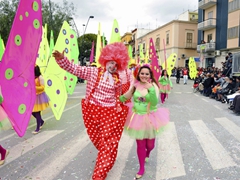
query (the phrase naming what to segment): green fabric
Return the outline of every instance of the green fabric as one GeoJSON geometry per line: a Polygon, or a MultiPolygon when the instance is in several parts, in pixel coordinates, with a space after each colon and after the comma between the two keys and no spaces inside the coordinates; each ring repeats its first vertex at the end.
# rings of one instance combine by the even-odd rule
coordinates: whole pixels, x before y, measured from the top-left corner
{"type": "Polygon", "coordinates": [[[0,105],[3,101],[3,98],[0,94],[0,105]]]}
{"type": "Polygon", "coordinates": [[[119,99],[120,99],[121,102],[125,102],[127,99],[128,98],[124,97],[124,95],[121,95],[119,99]]]}
{"type": "Polygon", "coordinates": [[[172,87],[172,83],[170,79],[169,78],[165,78],[163,75],[161,78],[160,76],[159,83],[162,84],[164,86],[169,84],[170,86],[171,87],[172,87]]]}
{"type": "Polygon", "coordinates": [[[147,114],[148,109],[148,105],[150,102],[150,106],[149,110],[152,111],[156,111],[157,109],[158,98],[157,98],[155,89],[156,88],[152,87],[148,89],[149,93],[144,96],[142,96],[140,92],[137,90],[135,91],[133,96],[134,102],[133,111],[137,114],[147,114]]]}
{"type": "MultiPolygon", "coordinates": [[[[142,96],[140,92],[137,90],[135,91],[133,96],[134,102],[133,111],[137,114],[147,114],[148,109],[148,105],[150,102],[150,106],[149,110],[152,111],[156,111],[157,109],[158,100],[154,86],[152,86],[152,87],[148,89],[148,94],[147,94],[144,96],[142,96]]],[[[119,98],[121,102],[124,102],[128,99],[123,95],[119,98]]]]}

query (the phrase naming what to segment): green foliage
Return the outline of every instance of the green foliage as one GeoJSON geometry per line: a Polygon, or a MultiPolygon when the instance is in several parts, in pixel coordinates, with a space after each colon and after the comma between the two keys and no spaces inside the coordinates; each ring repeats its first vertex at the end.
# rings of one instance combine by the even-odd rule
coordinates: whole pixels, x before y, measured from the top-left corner
{"type": "MultiPolygon", "coordinates": [[[[76,9],[73,3],[69,3],[67,0],[63,0],[62,4],[52,2],[51,0],[43,0],[42,3],[42,16],[43,26],[48,23],[48,38],[50,38],[50,30],[53,30],[54,38],[54,42],[56,42],[57,37],[61,28],[63,21],[67,21],[72,27],[73,25],[72,18],[75,14],[76,9]]],[[[3,0],[5,1],[0,1],[0,35],[1,35],[4,42],[4,44],[6,44],[11,28],[19,2],[19,0],[3,0]]]]}
{"type": "Polygon", "coordinates": [[[0,1],[0,34],[3,40],[5,45],[6,45],[10,30],[11,30],[12,23],[14,19],[15,14],[18,6],[19,0],[12,0],[10,1],[0,1]]]}
{"type": "MultiPolygon", "coordinates": [[[[94,42],[94,53],[96,52],[96,48],[97,36],[96,34],[85,34],[83,37],[83,35],[79,37],[78,41],[79,47],[80,58],[82,61],[85,57],[86,59],[84,60],[88,61],[90,58],[91,50],[92,46],[92,42],[94,42]]],[[[105,46],[107,43],[106,37],[104,37],[104,38],[105,42],[105,46]]],[[[101,39],[102,41],[102,36],[101,39]]]]}

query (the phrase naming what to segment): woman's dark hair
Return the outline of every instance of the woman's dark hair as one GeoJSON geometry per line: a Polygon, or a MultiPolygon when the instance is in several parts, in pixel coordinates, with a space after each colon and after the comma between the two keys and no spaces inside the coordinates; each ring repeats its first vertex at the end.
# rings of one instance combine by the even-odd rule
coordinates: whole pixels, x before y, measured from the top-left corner
{"type": "MultiPolygon", "coordinates": [[[[149,66],[141,66],[138,71],[138,73],[136,77],[136,78],[140,83],[140,79],[139,75],[142,69],[144,69],[144,68],[149,70],[150,74],[150,79],[152,79],[152,80],[158,87],[159,89],[159,85],[155,78],[151,69],[149,66]]],[[[135,86],[132,93],[133,95],[136,89],[135,86]]]]}
{"type": "MultiPolygon", "coordinates": [[[[164,76],[164,72],[166,71],[167,72],[165,68],[163,71],[162,69],[162,75],[160,76],[164,76]]],[[[167,74],[167,78],[169,78],[168,72],[167,74]]]]}
{"type": "Polygon", "coordinates": [[[41,74],[41,73],[40,69],[38,65],[36,65],[34,70],[35,76],[35,78],[40,76],[41,74]]]}

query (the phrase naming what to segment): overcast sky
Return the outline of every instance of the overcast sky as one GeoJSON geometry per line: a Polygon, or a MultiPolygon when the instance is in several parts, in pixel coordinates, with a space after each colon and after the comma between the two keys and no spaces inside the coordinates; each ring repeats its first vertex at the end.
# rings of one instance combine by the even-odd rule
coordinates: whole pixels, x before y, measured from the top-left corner
{"type": "MultiPolygon", "coordinates": [[[[198,0],[117,0],[119,1],[113,0],[67,0],[75,4],[76,10],[76,15],[74,18],[80,35],[84,34],[83,33],[83,24],[86,24],[89,16],[94,16],[94,19],[90,19],[85,33],[92,33],[97,34],[98,30],[98,25],[100,21],[101,25],[101,29],[108,41],[110,39],[112,28],[114,18],[118,21],[121,37],[125,33],[137,28],[154,29],[167,23],[175,19],[182,13],[188,10],[196,10],[198,7],[198,0]]],[[[62,3],[62,0],[52,0],[50,1],[62,3]]]]}

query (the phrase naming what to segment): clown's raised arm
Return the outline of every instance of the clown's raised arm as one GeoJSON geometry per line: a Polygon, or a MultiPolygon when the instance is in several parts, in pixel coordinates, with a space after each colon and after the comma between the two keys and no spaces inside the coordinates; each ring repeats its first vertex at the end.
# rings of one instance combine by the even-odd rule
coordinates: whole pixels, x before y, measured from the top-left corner
{"type": "Polygon", "coordinates": [[[97,76],[98,71],[96,67],[90,67],[80,66],[71,62],[64,56],[64,52],[62,53],[58,52],[60,51],[56,51],[53,53],[53,57],[55,57],[57,63],[61,68],[74,75],[82,79],[84,79],[89,80],[92,76],[93,74],[97,76]]]}

